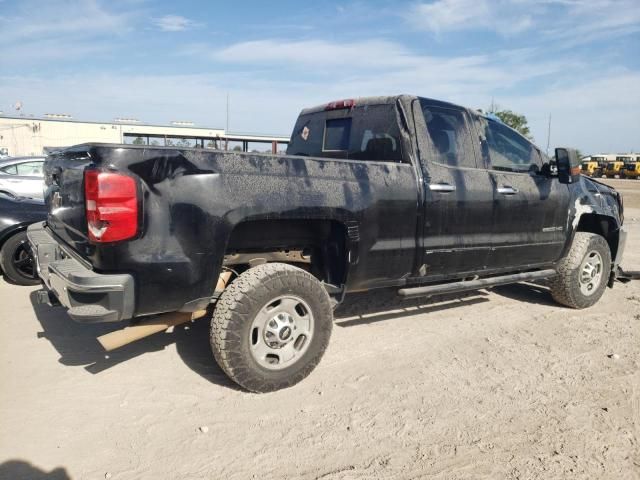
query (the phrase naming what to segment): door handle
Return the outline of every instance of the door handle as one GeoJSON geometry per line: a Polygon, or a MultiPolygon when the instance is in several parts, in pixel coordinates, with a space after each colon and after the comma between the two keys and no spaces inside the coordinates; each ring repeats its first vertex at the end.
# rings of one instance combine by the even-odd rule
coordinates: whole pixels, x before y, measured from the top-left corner
{"type": "Polygon", "coordinates": [[[450,184],[446,183],[436,183],[434,184],[429,184],[429,190],[435,192],[443,193],[447,193],[452,192],[456,190],[456,187],[450,184]]]}
{"type": "Polygon", "coordinates": [[[504,186],[502,187],[498,187],[497,189],[498,193],[502,194],[503,195],[515,195],[518,191],[519,190],[510,186],[504,186]]]}

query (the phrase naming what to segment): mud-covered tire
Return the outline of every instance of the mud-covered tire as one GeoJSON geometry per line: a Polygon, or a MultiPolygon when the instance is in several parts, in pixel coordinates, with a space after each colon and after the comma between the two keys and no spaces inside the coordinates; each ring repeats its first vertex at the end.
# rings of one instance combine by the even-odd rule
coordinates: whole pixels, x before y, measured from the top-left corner
{"type": "Polygon", "coordinates": [[[40,280],[36,273],[36,268],[30,246],[25,231],[21,231],[8,238],[3,245],[0,251],[0,266],[5,277],[14,284],[26,286],[40,284],[40,280]]]}
{"type": "Polygon", "coordinates": [[[601,298],[607,285],[611,268],[611,255],[609,246],[603,237],[596,234],[584,232],[576,232],[573,242],[568,253],[559,263],[557,276],[551,279],[549,283],[554,300],[563,305],[577,309],[587,308],[593,305],[601,298]],[[580,280],[585,273],[586,264],[598,254],[601,265],[599,279],[587,295],[584,291],[589,286],[580,280]]]}
{"type": "Polygon", "coordinates": [[[227,287],[216,304],[211,324],[210,341],[215,359],[224,372],[235,382],[247,390],[258,393],[263,393],[290,387],[301,381],[311,373],[320,361],[327,347],[331,334],[333,323],[333,311],[328,294],[319,281],[306,271],[290,265],[281,263],[269,263],[254,267],[244,272],[227,287]],[[259,320],[272,300],[283,298],[299,298],[308,308],[311,315],[309,343],[294,363],[277,370],[265,368],[256,357],[255,350],[256,336],[254,323],[259,320]]]}

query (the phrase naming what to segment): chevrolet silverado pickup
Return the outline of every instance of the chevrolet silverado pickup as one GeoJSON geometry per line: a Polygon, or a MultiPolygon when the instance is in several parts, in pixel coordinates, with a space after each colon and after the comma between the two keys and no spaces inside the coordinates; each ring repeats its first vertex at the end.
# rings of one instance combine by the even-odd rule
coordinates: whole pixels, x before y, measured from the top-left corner
{"type": "Polygon", "coordinates": [[[305,378],[318,364],[328,344],[333,322],[333,307],[351,292],[394,287],[402,298],[459,292],[521,281],[547,280],[553,297],[562,305],[578,309],[592,306],[614,282],[625,244],[622,197],[614,189],[581,175],[576,151],[557,148],[554,166],[540,149],[505,124],[467,108],[432,99],[402,95],[341,100],[300,112],[285,156],[169,147],[98,144],[82,144],[48,156],[45,165],[47,220],[30,227],[28,233],[47,294],[68,308],[69,317],[79,322],[136,322],[161,313],[212,310],[210,337],[214,357],[229,377],[249,391],[266,392],[290,386],[305,378]]]}

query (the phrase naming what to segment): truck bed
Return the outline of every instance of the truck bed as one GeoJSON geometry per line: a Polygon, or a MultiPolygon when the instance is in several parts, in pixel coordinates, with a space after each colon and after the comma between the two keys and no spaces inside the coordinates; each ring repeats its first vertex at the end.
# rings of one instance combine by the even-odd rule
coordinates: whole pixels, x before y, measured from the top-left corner
{"type": "Polygon", "coordinates": [[[260,249],[260,239],[242,237],[243,223],[263,221],[282,226],[282,249],[305,245],[286,245],[286,230],[294,222],[334,222],[347,230],[352,253],[351,261],[360,265],[348,280],[352,289],[366,288],[410,273],[413,267],[416,243],[416,222],[398,222],[397,218],[416,218],[418,189],[413,168],[410,164],[186,149],[91,143],[77,146],[52,156],[46,163],[45,172],[47,185],[48,229],[81,261],[100,273],[128,273],[134,277],[136,292],[135,316],[198,307],[210,297],[225,254],[230,249],[260,249]],[[83,174],[86,168],[114,170],[134,177],[140,185],[140,230],[135,239],[115,244],[94,245],[88,241],[83,184],[83,174]]]}

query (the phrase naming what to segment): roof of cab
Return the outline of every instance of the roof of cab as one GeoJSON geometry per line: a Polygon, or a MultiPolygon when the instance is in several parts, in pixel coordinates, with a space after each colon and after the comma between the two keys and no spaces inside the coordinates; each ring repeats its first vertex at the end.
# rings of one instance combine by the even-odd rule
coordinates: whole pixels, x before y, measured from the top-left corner
{"type": "MultiPolygon", "coordinates": [[[[415,95],[401,94],[400,95],[382,96],[359,97],[347,100],[354,100],[356,107],[367,105],[384,105],[393,104],[400,99],[409,102],[414,99],[422,99],[439,106],[461,108],[466,110],[466,108],[449,102],[423,97],[419,97],[415,95]]],[[[325,111],[328,104],[333,102],[327,102],[327,103],[303,109],[299,115],[303,115],[325,111]]],[[[347,99],[340,99],[336,101],[342,101],[347,99]]]]}

